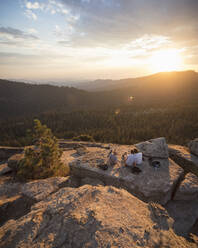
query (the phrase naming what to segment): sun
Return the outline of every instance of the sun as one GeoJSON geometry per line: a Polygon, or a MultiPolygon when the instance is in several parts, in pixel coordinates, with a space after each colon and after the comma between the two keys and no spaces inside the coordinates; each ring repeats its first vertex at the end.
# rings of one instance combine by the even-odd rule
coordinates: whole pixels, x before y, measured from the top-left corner
{"type": "Polygon", "coordinates": [[[151,66],[152,70],[157,71],[155,72],[165,71],[169,71],[178,70],[181,68],[182,64],[182,59],[179,51],[175,49],[170,49],[172,50],[163,50],[155,52],[151,57],[149,62],[151,66]]]}

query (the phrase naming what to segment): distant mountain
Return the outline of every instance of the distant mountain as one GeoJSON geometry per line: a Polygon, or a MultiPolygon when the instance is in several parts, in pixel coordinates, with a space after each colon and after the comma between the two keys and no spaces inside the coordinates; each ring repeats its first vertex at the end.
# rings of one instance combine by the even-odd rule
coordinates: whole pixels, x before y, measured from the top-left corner
{"type": "Polygon", "coordinates": [[[188,104],[198,101],[198,73],[191,71],[187,71],[185,72],[172,72],[160,73],[145,77],[133,79],[115,80],[117,81],[110,80],[106,81],[100,80],[95,81],[94,86],[91,84],[92,89],[103,89],[103,91],[97,92],[89,92],[71,87],[61,87],[49,85],[36,85],[0,80],[0,119],[5,117],[41,113],[49,111],[61,111],[68,112],[76,110],[93,110],[104,109],[132,104],[134,106],[151,105],[155,107],[161,104],[165,105],[180,102],[188,104]]]}
{"type": "Polygon", "coordinates": [[[0,110],[1,116],[19,115],[24,114],[35,113],[39,113],[52,110],[63,109],[66,111],[75,109],[79,109],[79,107],[88,107],[87,97],[90,93],[80,90],[74,88],[66,87],[60,87],[48,85],[35,85],[23,83],[0,80],[0,110]]]}
{"type": "Polygon", "coordinates": [[[198,74],[194,71],[182,71],[180,72],[162,72],[152,75],[143,77],[135,78],[131,78],[116,80],[107,79],[101,80],[101,79],[90,82],[80,83],[74,83],[73,86],[79,89],[80,89],[93,92],[94,91],[104,91],[125,88],[139,84],[149,81],[153,80],[157,80],[162,81],[166,80],[170,81],[171,80],[181,80],[183,81],[187,79],[189,80],[197,78],[198,74]]]}

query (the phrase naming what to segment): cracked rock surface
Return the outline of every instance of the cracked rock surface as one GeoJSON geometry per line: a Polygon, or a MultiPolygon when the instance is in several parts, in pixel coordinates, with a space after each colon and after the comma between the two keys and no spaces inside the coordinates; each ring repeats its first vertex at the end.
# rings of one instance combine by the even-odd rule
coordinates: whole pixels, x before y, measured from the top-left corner
{"type": "Polygon", "coordinates": [[[168,215],[164,208],[156,204],[151,203],[147,204],[141,201],[124,190],[115,188],[110,186],[104,187],[102,186],[94,187],[86,185],[76,189],[72,188],[63,188],[42,201],[33,205],[31,212],[17,220],[11,220],[1,227],[0,232],[0,248],[16,247],[20,248],[29,247],[65,247],[69,248],[94,247],[123,247],[127,248],[138,247],[145,247],[149,248],[154,247],[174,247],[183,248],[187,247],[192,248],[197,246],[193,243],[190,243],[183,238],[176,235],[171,228],[172,220],[168,215]]]}

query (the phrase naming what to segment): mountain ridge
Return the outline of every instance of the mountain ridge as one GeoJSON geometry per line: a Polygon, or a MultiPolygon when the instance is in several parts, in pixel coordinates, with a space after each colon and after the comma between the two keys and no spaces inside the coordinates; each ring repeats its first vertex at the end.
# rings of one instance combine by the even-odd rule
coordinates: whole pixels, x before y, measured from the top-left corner
{"type": "Polygon", "coordinates": [[[162,104],[163,105],[172,104],[176,102],[189,104],[193,103],[197,103],[198,83],[198,73],[191,71],[186,72],[180,72],[160,73],[138,79],[134,79],[133,83],[125,82],[125,87],[108,90],[108,87],[102,91],[90,92],[72,87],[68,87],[47,85],[30,84],[19,82],[13,82],[6,80],[0,80],[0,114],[1,118],[8,116],[14,116],[41,113],[51,111],[67,112],[83,110],[100,110],[116,108],[131,105],[135,107],[140,106],[148,106],[157,107],[162,104]]]}

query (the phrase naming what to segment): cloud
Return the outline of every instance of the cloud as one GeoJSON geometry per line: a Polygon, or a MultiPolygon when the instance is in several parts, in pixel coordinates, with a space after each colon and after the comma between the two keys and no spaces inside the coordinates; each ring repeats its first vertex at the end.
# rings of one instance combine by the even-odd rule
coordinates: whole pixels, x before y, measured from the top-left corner
{"type": "Polygon", "coordinates": [[[28,9],[24,11],[26,12],[24,13],[26,17],[28,17],[30,19],[37,20],[37,16],[32,10],[28,9]]]}
{"type": "Polygon", "coordinates": [[[25,39],[38,40],[38,37],[32,34],[27,33],[18,29],[17,29],[10,27],[0,27],[0,33],[2,36],[2,38],[5,38],[9,40],[12,39],[25,39]]]}
{"type": "Polygon", "coordinates": [[[76,32],[71,40],[71,45],[75,45],[84,46],[87,41],[88,47],[91,43],[94,46],[118,46],[121,44],[128,43],[133,40],[140,38],[145,35],[152,35],[169,37],[171,39],[179,41],[185,40],[189,40],[189,36],[185,35],[186,28],[188,29],[188,34],[194,37],[197,28],[198,16],[197,14],[198,10],[198,0],[151,0],[147,1],[143,0],[96,0],[89,1],[77,0],[73,1],[69,0],[63,0],[61,1],[56,1],[63,3],[66,8],[74,15],[79,16],[78,20],[74,25],[76,32]],[[82,37],[80,33],[85,33],[86,35],[82,37]],[[190,29],[186,27],[191,27],[190,29]]]}
{"type": "Polygon", "coordinates": [[[38,31],[34,28],[29,28],[28,31],[29,34],[38,34],[38,31]]]}
{"type": "Polygon", "coordinates": [[[25,1],[26,8],[29,9],[41,9],[41,11],[44,7],[44,5],[39,3],[40,2],[34,2],[34,3],[27,1],[25,1]]]}

